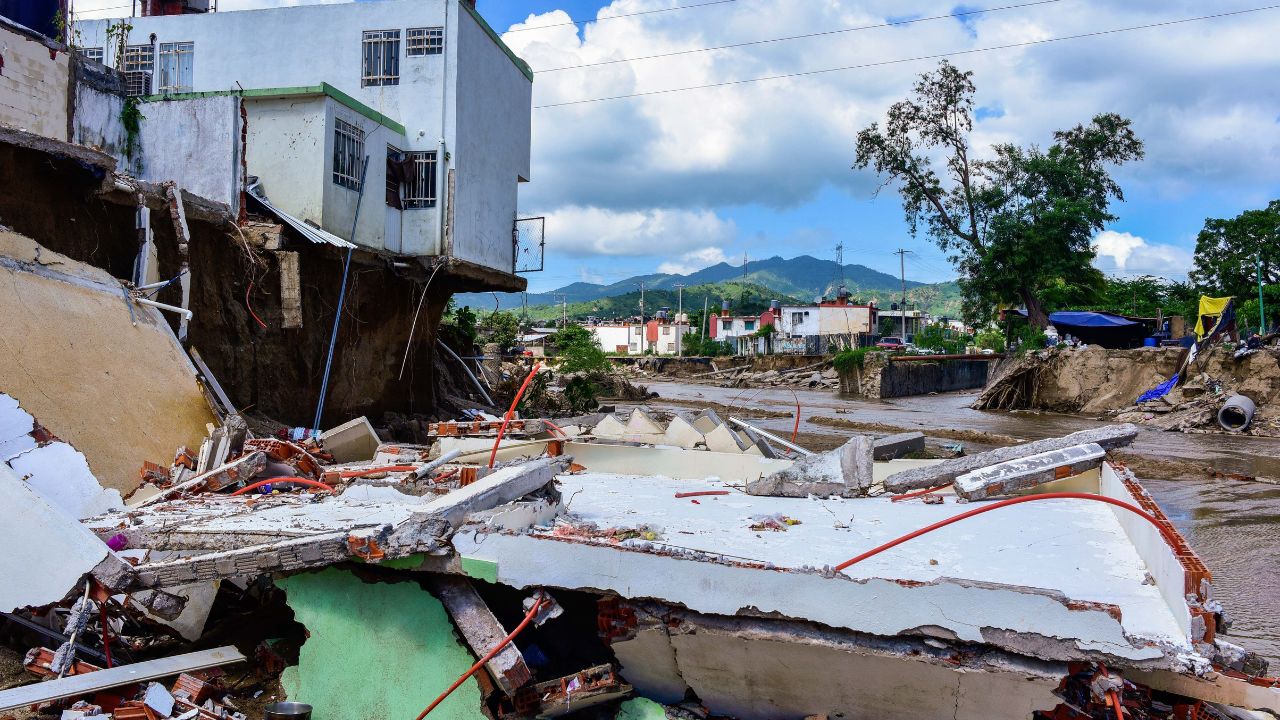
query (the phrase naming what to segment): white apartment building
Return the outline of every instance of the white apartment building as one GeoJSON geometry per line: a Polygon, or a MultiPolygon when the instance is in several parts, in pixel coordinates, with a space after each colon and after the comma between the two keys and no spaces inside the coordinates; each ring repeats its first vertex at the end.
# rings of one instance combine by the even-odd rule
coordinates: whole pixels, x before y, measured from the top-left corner
{"type": "Polygon", "coordinates": [[[190,188],[211,183],[210,198],[237,201],[249,175],[277,208],[366,248],[405,256],[444,256],[510,275],[514,272],[517,186],[529,178],[532,73],[476,12],[473,0],[376,0],[363,2],[85,21],[78,26],[84,53],[125,71],[130,93],[143,97],[141,176],[147,177],[147,147],[184,148],[186,153],[156,153],[184,157],[184,166],[164,168],[166,177],[190,188]],[[199,122],[215,107],[216,123],[199,122]],[[119,42],[121,23],[128,34],[119,42]]]}

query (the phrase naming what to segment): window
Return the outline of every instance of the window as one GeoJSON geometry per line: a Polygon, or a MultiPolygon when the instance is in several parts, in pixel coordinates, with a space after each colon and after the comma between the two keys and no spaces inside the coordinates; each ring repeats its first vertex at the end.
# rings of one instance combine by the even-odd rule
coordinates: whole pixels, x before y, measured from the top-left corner
{"type": "Polygon", "coordinates": [[[335,119],[334,149],[332,178],[334,183],[352,190],[359,191],[361,186],[361,167],[364,154],[364,139],[362,129],[341,119],[335,119]]]}
{"type": "Polygon", "coordinates": [[[666,348],[667,352],[675,352],[676,348],[674,343],[670,343],[670,342],[666,344],[666,348]]]}
{"type": "Polygon", "coordinates": [[[387,149],[385,190],[386,194],[386,205],[398,209],[403,209],[400,192],[403,176],[402,163],[404,159],[403,152],[394,146],[388,145],[387,149]]]}
{"type": "Polygon", "coordinates": [[[750,331],[754,330],[755,325],[755,321],[744,321],[744,331],[750,331]]]}
{"type": "Polygon", "coordinates": [[[89,60],[92,60],[98,62],[103,62],[104,56],[104,51],[102,47],[82,48],[84,56],[89,60]]]}
{"type": "Polygon", "coordinates": [[[130,96],[150,95],[152,91],[152,75],[154,68],[154,53],[151,45],[132,45],[125,48],[122,69],[125,75],[126,94],[130,96]]]}
{"type": "Polygon", "coordinates": [[[662,334],[665,335],[670,335],[671,333],[671,327],[669,326],[663,326],[662,330],[662,334]]]}
{"type": "Polygon", "coordinates": [[[722,320],[721,323],[724,331],[728,331],[732,329],[733,325],[733,320],[722,320]]]}
{"type": "Polygon", "coordinates": [[[407,169],[404,190],[403,203],[405,208],[423,208],[435,206],[437,195],[437,151],[412,151],[405,153],[405,160],[412,160],[412,165],[407,169]]]}
{"type": "Polygon", "coordinates": [[[429,27],[427,28],[409,28],[406,32],[406,56],[419,56],[441,54],[443,50],[444,37],[442,27],[429,27]]]}
{"type": "Polygon", "coordinates": [[[192,81],[193,69],[193,56],[194,44],[190,42],[180,42],[176,43],[160,43],[159,48],[159,85],[158,92],[163,93],[174,93],[191,92],[193,85],[192,81]]]}
{"type": "Polygon", "coordinates": [[[399,78],[399,56],[400,30],[379,30],[377,31],[364,31],[362,38],[363,64],[362,86],[374,86],[397,85],[399,78]]]}

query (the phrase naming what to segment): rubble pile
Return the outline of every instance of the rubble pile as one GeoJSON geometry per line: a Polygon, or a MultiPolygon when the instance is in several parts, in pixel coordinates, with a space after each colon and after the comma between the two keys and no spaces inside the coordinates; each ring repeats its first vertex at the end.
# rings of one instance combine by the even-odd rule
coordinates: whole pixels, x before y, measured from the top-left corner
{"type": "Polygon", "coordinates": [[[1186,351],[1181,348],[1147,348],[1113,351],[1096,345],[1074,348],[1060,347],[1033,352],[1004,361],[973,406],[979,409],[1032,409],[1088,414],[1165,430],[1192,432],[1221,431],[1216,417],[1225,402],[1234,395],[1244,395],[1259,409],[1246,433],[1280,437],[1280,409],[1270,405],[1280,391],[1280,347],[1239,348],[1227,342],[1211,346],[1192,361],[1185,374],[1166,394],[1151,401],[1137,402],[1143,393],[1171,379],[1186,351]]]}
{"type": "Polygon", "coordinates": [[[689,372],[669,360],[650,364],[639,361],[633,365],[619,365],[624,371],[637,378],[668,377],[674,376],[691,382],[714,385],[721,387],[756,388],[761,387],[783,387],[837,390],[840,384],[838,373],[830,365],[829,359],[797,368],[754,370],[752,363],[720,369],[713,360],[710,364],[713,370],[689,372]]]}

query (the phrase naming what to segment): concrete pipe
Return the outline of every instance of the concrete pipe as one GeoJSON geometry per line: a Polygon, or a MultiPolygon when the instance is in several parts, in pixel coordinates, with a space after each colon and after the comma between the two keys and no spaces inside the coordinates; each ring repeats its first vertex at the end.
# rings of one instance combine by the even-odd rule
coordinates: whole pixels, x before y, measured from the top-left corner
{"type": "Polygon", "coordinates": [[[1218,421],[1222,429],[1233,432],[1240,432],[1246,430],[1251,423],[1256,410],[1256,404],[1246,396],[1238,395],[1230,396],[1218,413],[1218,421]]]}

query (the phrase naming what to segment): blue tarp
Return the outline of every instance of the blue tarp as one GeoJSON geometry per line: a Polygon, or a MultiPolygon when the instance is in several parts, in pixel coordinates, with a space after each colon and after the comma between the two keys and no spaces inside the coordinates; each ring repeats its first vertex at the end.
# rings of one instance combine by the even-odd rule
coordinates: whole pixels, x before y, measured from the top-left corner
{"type": "Polygon", "coordinates": [[[1168,393],[1177,383],[1179,379],[1179,374],[1175,374],[1168,380],[1145,392],[1137,398],[1137,402],[1139,403],[1157,399],[1168,393]]]}
{"type": "MultiPolygon", "coordinates": [[[[1138,325],[1141,323],[1108,313],[1085,311],[1060,311],[1049,314],[1050,323],[1056,326],[1092,327],[1097,328],[1130,327],[1138,325]]],[[[1019,309],[1019,314],[1026,316],[1028,312],[1019,309]]]]}

